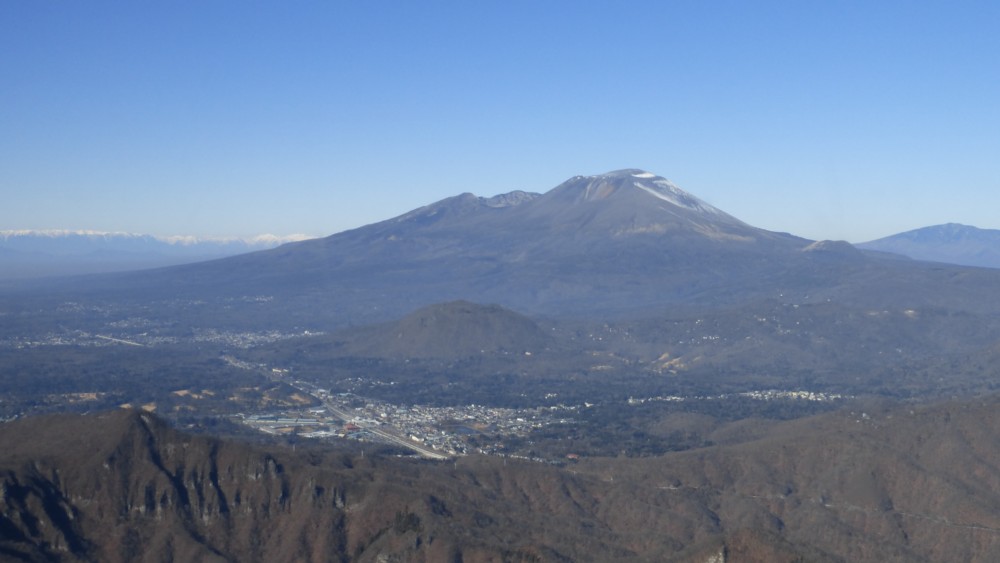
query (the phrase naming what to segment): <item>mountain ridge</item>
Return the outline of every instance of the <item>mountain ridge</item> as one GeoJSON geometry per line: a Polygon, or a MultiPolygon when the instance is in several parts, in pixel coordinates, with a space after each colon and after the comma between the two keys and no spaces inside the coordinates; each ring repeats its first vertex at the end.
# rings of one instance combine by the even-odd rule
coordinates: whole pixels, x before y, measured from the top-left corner
{"type": "Polygon", "coordinates": [[[855,245],[859,248],[899,254],[913,259],[977,267],[1000,268],[1000,230],[986,229],[955,223],[949,223],[920,228],[855,245]]]}
{"type": "Polygon", "coordinates": [[[87,415],[37,417],[0,424],[0,442],[6,454],[0,463],[0,555],[5,558],[34,561],[228,560],[391,561],[562,561],[573,560],[672,561],[833,561],[938,560],[991,561],[999,554],[1000,461],[994,446],[1000,436],[997,396],[966,401],[891,407],[869,404],[773,426],[745,439],[646,459],[581,458],[562,467],[477,455],[446,463],[413,462],[347,448],[262,446],[176,432],[152,414],[128,410],[87,415]]]}
{"type": "MultiPolygon", "coordinates": [[[[316,238],[308,235],[298,234],[281,236],[268,233],[244,237],[237,236],[217,237],[209,236],[175,235],[165,236],[119,231],[78,230],[63,229],[23,229],[19,230],[0,230],[0,247],[11,248],[33,248],[33,241],[54,241],[71,238],[96,244],[109,243],[116,241],[129,241],[143,244],[160,243],[180,248],[208,244],[220,246],[228,245],[253,247],[270,246],[316,238]],[[21,243],[19,239],[27,241],[21,243]]],[[[53,251],[60,250],[52,246],[53,251]]]]}
{"type": "Polygon", "coordinates": [[[0,277],[9,279],[101,273],[153,268],[214,259],[271,248],[290,242],[309,239],[307,235],[280,236],[265,234],[248,237],[227,237],[161,236],[124,232],[111,232],[91,230],[50,230],[0,230],[0,277]]]}

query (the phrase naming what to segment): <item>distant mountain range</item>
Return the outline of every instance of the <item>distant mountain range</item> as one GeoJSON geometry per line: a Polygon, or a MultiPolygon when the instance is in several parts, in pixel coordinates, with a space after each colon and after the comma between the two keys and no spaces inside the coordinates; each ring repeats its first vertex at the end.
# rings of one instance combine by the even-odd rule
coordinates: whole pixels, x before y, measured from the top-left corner
{"type": "Polygon", "coordinates": [[[51,230],[0,230],[0,278],[29,278],[50,275],[67,275],[132,270],[180,264],[225,257],[243,253],[272,248],[288,242],[304,240],[310,237],[303,235],[277,236],[268,234],[244,238],[202,238],[190,236],[159,237],[150,235],[118,232],[51,230]]]}
{"type": "Polygon", "coordinates": [[[984,229],[953,223],[917,229],[856,245],[860,248],[904,255],[913,259],[979,267],[1000,268],[1000,230],[984,229]]]}

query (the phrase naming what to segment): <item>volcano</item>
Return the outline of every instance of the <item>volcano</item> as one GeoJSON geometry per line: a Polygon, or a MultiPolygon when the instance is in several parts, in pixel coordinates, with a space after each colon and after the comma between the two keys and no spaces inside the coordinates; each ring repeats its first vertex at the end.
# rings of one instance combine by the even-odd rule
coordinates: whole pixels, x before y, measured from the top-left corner
{"type": "Polygon", "coordinates": [[[270,324],[332,328],[392,320],[426,305],[459,300],[495,304],[528,314],[616,317],[680,308],[715,308],[768,299],[827,299],[847,301],[853,306],[918,305],[930,303],[976,310],[986,287],[995,286],[996,273],[964,273],[961,287],[944,288],[955,274],[946,268],[881,258],[857,251],[845,242],[822,243],[754,227],[684,191],[663,177],[636,168],[572,178],[544,194],[516,191],[491,197],[462,193],[388,220],[322,238],[287,244],[277,248],[204,263],[78,280],[63,287],[46,286],[46,292],[145,304],[155,300],[205,303],[202,309],[215,322],[243,325],[266,316],[270,324]]]}

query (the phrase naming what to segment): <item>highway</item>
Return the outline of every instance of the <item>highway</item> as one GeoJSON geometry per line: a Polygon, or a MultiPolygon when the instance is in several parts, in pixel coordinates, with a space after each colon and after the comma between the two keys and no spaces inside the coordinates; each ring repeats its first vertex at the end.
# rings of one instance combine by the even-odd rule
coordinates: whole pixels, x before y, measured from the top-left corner
{"type": "MultiPolygon", "coordinates": [[[[123,344],[139,347],[145,347],[145,345],[143,344],[127,340],[100,335],[94,333],[93,337],[123,344]]],[[[84,337],[88,334],[84,333],[84,337]]]]}

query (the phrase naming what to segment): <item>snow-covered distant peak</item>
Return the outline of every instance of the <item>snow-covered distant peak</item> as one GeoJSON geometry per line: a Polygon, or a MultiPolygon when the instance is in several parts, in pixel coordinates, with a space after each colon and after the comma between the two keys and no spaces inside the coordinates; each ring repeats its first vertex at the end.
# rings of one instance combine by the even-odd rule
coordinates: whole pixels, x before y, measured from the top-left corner
{"type": "Polygon", "coordinates": [[[157,236],[124,232],[110,232],[91,230],[0,230],[0,279],[27,278],[55,275],[69,275],[131,270],[174,265],[271,249],[285,243],[312,238],[304,235],[277,236],[270,234],[242,237],[157,236]]]}
{"type": "Polygon", "coordinates": [[[651,178],[655,178],[656,176],[657,175],[647,172],[640,172],[638,173],[634,173],[630,175],[635,178],[644,178],[642,179],[651,178]]]}
{"type": "Polygon", "coordinates": [[[310,239],[315,237],[303,234],[283,235],[263,234],[246,237],[200,237],[188,235],[159,236],[126,232],[113,232],[90,230],[47,229],[31,230],[0,230],[0,241],[11,242],[18,240],[35,239],[86,239],[96,241],[106,241],[145,240],[180,246],[189,246],[205,244],[218,245],[244,245],[252,247],[271,247],[290,242],[295,242],[310,239]]]}
{"type": "Polygon", "coordinates": [[[313,235],[298,233],[295,234],[285,235],[261,234],[245,238],[242,240],[252,243],[258,243],[262,244],[266,243],[271,244],[282,244],[290,242],[296,242],[318,238],[313,235]]]}
{"type": "Polygon", "coordinates": [[[154,237],[169,244],[188,246],[207,243],[216,244],[244,244],[248,246],[260,246],[265,247],[276,246],[290,242],[295,242],[312,239],[317,237],[303,234],[295,234],[282,236],[270,234],[262,234],[246,237],[201,237],[185,235],[178,235],[162,237],[154,237]]]}
{"type": "Polygon", "coordinates": [[[91,230],[42,229],[33,230],[29,229],[21,229],[19,230],[0,230],[0,239],[8,239],[22,237],[51,238],[77,237],[100,238],[139,238],[150,235],[143,235],[125,232],[110,232],[91,230]]]}

